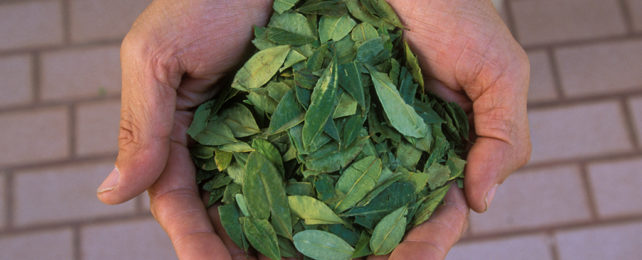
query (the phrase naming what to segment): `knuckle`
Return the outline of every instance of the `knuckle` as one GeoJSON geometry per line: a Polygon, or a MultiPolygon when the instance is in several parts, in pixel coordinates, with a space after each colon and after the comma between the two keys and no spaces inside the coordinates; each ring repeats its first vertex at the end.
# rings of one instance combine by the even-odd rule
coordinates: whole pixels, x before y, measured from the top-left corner
{"type": "Polygon", "coordinates": [[[141,149],[143,143],[141,134],[143,134],[139,126],[140,122],[136,121],[135,117],[130,109],[126,108],[121,112],[121,118],[120,122],[118,139],[119,145],[119,149],[128,152],[134,152],[141,149]]]}

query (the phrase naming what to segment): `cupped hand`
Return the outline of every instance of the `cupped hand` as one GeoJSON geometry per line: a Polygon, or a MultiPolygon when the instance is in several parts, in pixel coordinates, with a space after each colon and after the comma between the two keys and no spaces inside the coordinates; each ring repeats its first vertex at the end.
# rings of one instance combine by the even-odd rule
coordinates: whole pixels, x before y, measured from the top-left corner
{"type": "Polygon", "coordinates": [[[116,204],[129,200],[149,188],[152,213],[168,234],[180,259],[228,259],[237,252],[229,252],[225,246],[225,242],[217,236],[204,206],[200,199],[194,179],[195,171],[188,152],[186,130],[191,121],[193,108],[212,97],[217,89],[212,85],[241,61],[252,37],[252,25],[265,25],[270,14],[271,0],[231,0],[227,1],[195,0],[156,0],[140,15],[123,41],[121,52],[122,82],[122,100],[118,155],[114,170],[98,189],[98,199],[109,204],[116,204]]]}
{"type": "MultiPolygon", "coordinates": [[[[459,103],[468,113],[473,121],[474,143],[468,154],[464,183],[465,199],[469,207],[478,212],[483,212],[488,209],[498,186],[514,171],[526,164],[530,156],[531,147],[526,109],[530,69],[528,59],[524,51],[512,36],[489,0],[388,0],[400,17],[407,30],[404,36],[419,59],[426,77],[432,79],[426,82],[426,87],[445,99],[459,103]]],[[[462,212],[468,212],[460,192],[451,190],[440,210],[427,222],[412,230],[390,256],[391,259],[444,259],[448,251],[460,237],[467,224],[467,219],[462,212]]]]}

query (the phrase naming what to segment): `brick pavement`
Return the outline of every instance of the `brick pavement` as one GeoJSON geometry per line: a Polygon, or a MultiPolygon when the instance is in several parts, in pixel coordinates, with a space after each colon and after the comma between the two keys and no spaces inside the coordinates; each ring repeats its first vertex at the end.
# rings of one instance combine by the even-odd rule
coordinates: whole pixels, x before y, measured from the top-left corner
{"type": "MultiPolygon", "coordinates": [[[[637,259],[642,252],[640,245],[642,229],[642,102],[642,0],[562,0],[556,1],[508,0],[502,6],[503,16],[528,53],[532,66],[529,112],[534,146],[532,161],[500,186],[494,203],[487,214],[472,214],[470,229],[460,243],[453,248],[448,259],[637,259]]],[[[120,79],[118,52],[120,41],[137,15],[150,0],[0,0],[0,134],[0,146],[5,150],[0,156],[0,259],[175,259],[170,243],[148,212],[145,195],[119,206],[104,206],[94,198],[95,188],[110,169],[116,150],[120,79]]]]}

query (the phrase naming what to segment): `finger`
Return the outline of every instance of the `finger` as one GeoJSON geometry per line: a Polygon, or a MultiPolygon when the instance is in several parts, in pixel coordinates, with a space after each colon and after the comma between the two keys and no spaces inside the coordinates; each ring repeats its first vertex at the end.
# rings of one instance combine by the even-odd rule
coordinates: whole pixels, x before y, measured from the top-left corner
{"type": "Polygon", "coordinates": [[[172,143],[170,155],[171,159],[160,178],[149,190],[152,213],[157,220],[168,234],[177,254],[179,259],[232,259],[226,247],[222,240],[215,233],[205,208],[199,197],[194,178],[195,171],[186,147],[177,143],[172,143]]]}
{"type": "Polygon", "coordinates": [[[139,194],[153,184],[165,167],[169,151],[169,139],[174,121],[173,114],[176,107],[176,89],[179,85],[182,73],[179,69],[179,65],[172,59],[168,57],[159,57],[149,51],[155,48],[148,48],[146,40],[139,40],[135,34],[131,34],[124,40],[121,50],[122,86],[120,131],[118,143],[119,149],[114,169],[105,180],[98,189],[98,196],[101,201],[110,204],[120,203],[130,199],[139,194]]]}
{"type": "Polygon", "coordinates": [[[510,174],[527,163],[530,157],[531,147],[527,111],[527,95],[529,76],[527,59],[525,62],[519,62],[515,69],[510,69],[505,72],[507,76],[499,78],[478,95],[471,95],[473,102],[473,116],[475,133],[477,137],[468,155],[468,162],[465,172],[465,190],[469,206],[477,212],[483,212],[487,210],[491,203],[497,188],[510,174]]]}
{"type": "Polygon", "coordinates": [[[224,244],[227,248],[233,260],[234,259],[256,259],[256,257],[250,255],[250,254],[239,247],[234,242],[229,236],[225,230],[221,223],[220,216],[218,212],[218,206],[213,206],[208,209],[208,214],[216,232],[221,239],[224,244]]]}
{"type": "Polygon", "coordinates": [[[404,240],[392,253],[389,259],[444,259],[450,249],[460,238],[467,226],[467,221],[469,212],[463,192],[457,187],[453,185],[448,192],[444,200],[444,204],[440,206],[430,219],[426,222],[414,228],[409,232],[404,240]]]}

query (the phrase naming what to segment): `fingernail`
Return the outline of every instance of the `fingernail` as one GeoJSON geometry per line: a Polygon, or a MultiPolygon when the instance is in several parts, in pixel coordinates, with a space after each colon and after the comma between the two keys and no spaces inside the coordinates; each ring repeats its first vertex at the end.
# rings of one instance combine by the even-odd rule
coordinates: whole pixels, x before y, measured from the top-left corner
{"type": "Polygon", "coordinates": [[[495,184],[488,192],[485,200],[486,208],[487,211],[489,207],[492,202],[495,195],[496,191],[498,187],[498,184],[495,184]]]}
{"type": "Polygon", "coordinates": [[[118,184],[119,177],[120,173],[118,169],[115,167],[112,171],[98,188],[96,193],[102,193],[114,190],[118,184]]]}

